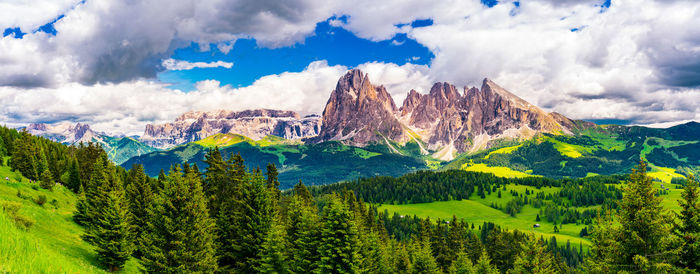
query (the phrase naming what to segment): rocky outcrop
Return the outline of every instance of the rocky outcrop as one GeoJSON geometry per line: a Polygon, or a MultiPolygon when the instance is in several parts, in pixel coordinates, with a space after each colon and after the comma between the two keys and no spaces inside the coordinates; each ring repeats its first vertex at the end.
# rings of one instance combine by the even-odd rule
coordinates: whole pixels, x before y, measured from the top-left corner
{"type": "Polygon", "coordinates": [[[235,111],[222,110],[209,112],[194,111],[185,113],[176,118],[174,122],[156,125],[147,124],[143,135],[140,140],[149,145],[159,148],[167,148],[186,143],[203,139],[218,133],[230,133],[239,134],[257,140],[269,135],[273,135],[288,139],[298,139],[317,136],[321,128],[319,116],[315,115],[300,117],[297,112],[263,109],[235,111]]]}
{"type": "Polygon", "coordinates": [[[392,98],[383,86],[375,86],[371,84],[368,76],[357,69],[353,69],[340,78],[327,103],[323,112],[322,121],[323,126],[316,141],[340,140],[347,144],[362,146],[370,142],[393,140],[401,142],[405,141],[407,137],[402,125],[395,115],[398,110],[392,98]]]}

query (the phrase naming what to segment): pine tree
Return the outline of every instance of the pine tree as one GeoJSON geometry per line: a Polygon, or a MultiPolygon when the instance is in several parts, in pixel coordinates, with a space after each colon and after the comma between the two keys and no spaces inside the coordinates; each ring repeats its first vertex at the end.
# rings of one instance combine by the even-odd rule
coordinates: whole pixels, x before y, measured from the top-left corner
{"type": "Polygon", "coordinates": [[[509,273],[559,273],[564,272],[564,270],[551,253],[547,251],[543,242],[537,240],[535,236],[531,234],[522,245],[522,249],[515,260],[513,268],[509,270],[509,273]]]}
{"type": "Polygon", "coordinates": [[[47,189],[49,190],[53,190],[54,183],[52,174],[51,173],[48,168],[42,171],[39,182],[41,188],[47,189]]]}
{"type": "Polygon", "coordinates": [[[682,198],[678,202],[681,207],[680,213],[675,213],[679,222],[675,224],[674,229],[675,234],[679,236],[682,240],[682,246],[680,255],[679,266],[697,270],[700,266],[700,202],[698,201],[700,194],[698,187],[698,183],[692,175],[687,176],[686,185],[681,195],[682,198]]]}
{"type": "MultiPolygon", "coordinates": [[[[102,159],[98,158],[92,169],[93,173],[90,177],[90,181],[84,187],[83,192],[84,200],[82,197],[79,202],[77,215],[79,220],[86,228],[88,230],[95,226],[100,216],[100,212],[104,206],[105,201],[101,196],[100,189],[108,184],[108,179],[105,173],[105,167],[102,159]]],[[[89,243],[93,243],[93,239],[94,233],[87,233],[83,235],[83,239],[89,243]]]]}
{"type": "Polygon", "coordinates": [[[353,273],[357,272],[360,262],[360,257],[358,253],[358,233],[357,228],[350,211],[337,194],[332,194],[328,204],[324,207],[323,222],[323,226],[321,232],[321,239],[319,248],[320,256],[319,271],[323,273],[353,273]]]}
{"type": "Polygon", "coordinates": [[[37,180],[39,176],[37,158],[38,151],[34,143],[32,142],[31,137],[26,131],[21,131],[21,137],[15,140],[10,165],[13,169],[18,171],[30,180],[37,180]]]}
{"type": "Polygon", "coordinates": [[[86,226],[88,219],[87,214],[88,216],[88,209],[86,197],[84,189],[82,185],[81,185],[79,189],[79,193],[78,198],[76,205],[76,210],[73,214],[73,221],[82,226],[86,226]]]}
{"type": "Polygon", "coordinates": [[[485,274],[498,274],[500,273],[497,268],[496,266],[491,264],[491,261],[486,250],[483,250],[479,259],[475,265],[474,268],[476,272],[476,273],[485,274]]]}
{"type": "Polygon", "coordinates": [[[37,173],[40,177],[39,179],[41,180],[41,175],[42,177],[43,172],[49,170],[49,167],[46,155],[43,149],[39,149],[38,153],[37,172],[37,173]]]}
{"type": "Polygon", "coordinates": [[[313,203],[313,197],[301,180],[299,180],[299,182],[294,186],[293,191],[294,194],[302,199],[308,205],[314,204],[313,203]]]}
{"type": "MultiPolygon", "coordinates": [[[[152,186],[147,176],[144,171],[143,166],[134,164],[129,171],[127,176],[126,197],[128,202],[128,206],[132,219],[132,232],[134,241],[138,242],[142,235],[142,233],[148,222],[149,217],[148,213],[148,209],[154,202],[155,198],[152,190],[152,186]]],[[[141,251],[137,249],[134,253],[135,257],[141,257],[141,251]]]]}
{"type": "Polygon", "coordinates": [[[270,162],[267,166],[266,179],[266,185],[267,187],[270,191],[271,195],[271,199],[276,203],[279,199],[281,195],[279,188],[280,184],[279,180],[278,179],[278,174],[279,174],[275,165],[271,163],[270,162]]]}
{"type": "Polygon", "coordinates": [[[86,233],[90,241],[96,248],[98,261],[107,267],[111,271],[116,271],[123,267],[123,266],[128,259],[133,249],[130,233],[129,215],[127,203],[120,182],[113,184],[104,184],[99,186],[95,204],[99,204],[99,208],[93,208],[92,224],[86,228],[86,233]]]}
{"type": "Polygon", "coordinates": [[[242,238],[239,244],[240,252],[237,257],[239,259],[237,268],[244,272],[250,272],[258,267],[260,258],[258,252],[262,246],[271,226],[274,207],[264,180],[259,172],[255,172],[249,176],[251,183],[249,193],[244,196],[242,212],[243,220],[241,224],[242,234],[242,238]]]}
{"type": "Polygon", "coordinates": [[[208,210],[199,177],[192,173],[183,175],[179,168],[174,168],[166,177],[163,188],[153,204],[149,209],[149,219],[140,242],[140,248],[142,252],[142,264],[147,272],[175,273],[190,272],[203,272],[210,273],[215,271],[217,267],[214,246],[214,221],[209,217],[208,210]]]}
{"type": "Polygon", "coordinates": [[[80,171],[79,164],[75,156],[74,156],[70,158],[70,164],[68,168],[68,181],[66,182],[66,186],[75,193],[79,193],[80,190],[82,185],[80,175],[80,171]]]}
{"type": "Polygon", "coordinates": [[[449,269],[449,273],[454,274],[477,274],[474,268],[474,266],[469,256],[464,250],[459,250],[461,251],[456,254],[456,258],[453,262],[449,269]]]}
{"type": "Polygon", "coordinates": [[[430,245],[429,241],[424,241],[420,242],[416,242],[412,250],[412,273],[442,273],[436,261],[432,254],[433,253],[430,245]]]}
{"type": "Polygon", "coordinates": [[[289,251],[290,269],[296,273],[315,270],[317,262],[321,259],[318,251],[318,247],[320,239],[320,223],[316,208],[307,204],[300,196],[294,195],[291,200],[288,208],[287,219],[287,234],[289,245],[289,251]]]}
{"type": "Polygon", "coordinates": [[[290,273],[289,268],[287,254],[286,255],[287,247],[286,234],[283,226],[276,220],[271,227],[267,236],[260,250],[260,263],[257,269],[261,273],[290,273]]]}
{"type": "Polygon", "coordinates": [[[412,271],[411,258],[407,250],[405,245],[392,240],[394,244],[392,250],[394,251],[393,266],[393,270],[397,273],[409,273],[412,271]]]}
{"type": "Polygon", "coordinates": [[[646,174],[647,166],[645,162],[640,162],[630,175],[623,192],[623,198],[619,203],[619,213],[615,216],[620,225],[615,225],[612,215],[606,215],[599,219],[592,236],[593,246],[591,255],[585,263],[591,272],[667,272],[672,271],[673,262],[679,251],[674,245],[677,239],[671,232],[672,219],[663,208],[660,197],[656,197],[656,191],[653,187],[651,179],[646,174]]]}

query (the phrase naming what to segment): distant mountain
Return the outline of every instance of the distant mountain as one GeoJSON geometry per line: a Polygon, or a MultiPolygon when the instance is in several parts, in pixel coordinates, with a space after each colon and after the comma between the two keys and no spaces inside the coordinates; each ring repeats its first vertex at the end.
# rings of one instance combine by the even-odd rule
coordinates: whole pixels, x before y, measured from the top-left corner
{"type": "Polygon", "coordinates": [[[102,136],[106,134],[94,132],[89,125],[79,123],[73,124],[66,122],[51,125],[40,123],[34,123],[29,125],[26,129],[30,134],[40,136],[59,142],[66,144],[72,144],[82,142],[90,142],[97,137],[102,136]]]}
{"type": "Polygon", "coordinates": [[[109,158],[117,164],[120,164],[133,157],[151,152],[157,151],[158,149],[151,147],[140,142],[132,137],[122,137],[110,136],[105,133],[97,132],[92,130],[89,125],[79,123],[75,124],[67,123],[60,123],[52,125],[46,124],[36,123],[30,125],[25,129],[31,134],[47,138],[57,142],[69,145],[92,142],[100,144],[108,154],[109,158]]]}
{"type": "Polygon", "coordinates": [[[277,136],[287,139],[298,139],[316,136],[321,129],[319,116],[312,115],[301,118],[297,112],[263,109],[256,110],[232,111],[221,110],[212,112],[187,112],[176,118],[174,122],[156,125],[148,124],[140,141],[151,146],[164,149],[191,142],[200,140],[219,133],[231,133],[243,135],[256,140],[263,138],[269,135],[277,136]]]}
{"type": "Polygon", "coordinates": [[[577,123],[559,114],[550,114],[507,91],[490,80],[484,79],[481,89],[475,88],[465,88],[461,93],[454,85],[447,83],[435,83],[428,94],[420,94],[413,90],[409,92],[400,109],[396,107],[392,98],[383,86],[374,86],[362,71],[354,69],[340,78],[327,103],[322,116],[323,126],[315,142],[337,140],[349,145],[363,146],[375,142],[383,142],[390,146],[389,140],[400,144],[413,140],[425,145],[424,152],[432,151],[435,158],[450,160],[460,153],[473,152],[491,147],[502,139],[527,140],[539,133],[553,133],[558,132],[571,134],[571,128],[577,123]]]}

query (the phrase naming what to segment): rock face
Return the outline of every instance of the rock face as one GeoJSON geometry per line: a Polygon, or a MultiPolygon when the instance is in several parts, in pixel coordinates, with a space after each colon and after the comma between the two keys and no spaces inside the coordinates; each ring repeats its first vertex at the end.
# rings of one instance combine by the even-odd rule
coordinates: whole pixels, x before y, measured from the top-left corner
{"type": "Polygon", "coordinates": [[[188,112],[183,114],[171,123],[155,125],[150,124],[146,125],[145,131],[140,141],[157,148],[167,148],[189,142],[200,140],[218,133],[231,133],[240,134],[248,137],[257,140],[269,135],[273,135],[289,139],[298,139],[316,136],[321,129],[319,116],[314,115],[301,118],[296,112],[264,109],[256,110],[234,111],[221,110],[210,112],[188,112]]]}
{"type": "Polygon", "coordinates": [[[29,125],[26,129],[30,134],[44,137],[57,142],[68,144],[72,144],[82,142],[86,143],[102,138],[100,137],[105,134],[95,132],[86,124],[78,123],[74,125],[70,123],[61,123],[53,125],[49,125],[41,123],[35,123],[29,125]]]}
{"type": "Polygon", "coordinates": [[[465,88],[461,95],[453,85],[446,83],[436,83],[427,95],[414,94],[408,93],[412,101],[418,100],[418,104],[405,102],[401,109],[401,119],[427,143],[431,150],[444,149],[461,152],[486,148],[491,140],[503,138],[529,138],[538,132],[552,132],[564,129],[553,116],[507,91],[486,78],[480,88],[465,88]]]}
{"type": "Polygon", "coordinates": [[[392,98],[383,86],[375,86],[370,83],[367,75],[357,69],[352,69],[339,80],[328,101],[323,112],[322,121],[323,126],[316,140],[318,141],[339,140],[351,145],[363,145],[372,142],[392,140],[402,142],[407,139],[402,124],[398,121],[396,114],[398,110],[392,98]]]}
{"type": "Polygon", "coordinates": [[[573,121],[559,114],[550,114],[507,91],[490,80],[484,79],[481,88],[465,88],[461,93],[454,85],[447,83],[435,83],[428,94],[421,94],[413,90],[409,92],[401,107],[397,109],[391,97],[384,87],[372,85],[365,74],[356,69],[350,71],[339,80],[336,89],[332,92],[323,114],[323,126],[316,141],[340,140],[348,144],[362,146],[372,142],[383,142],[385,138],[400,143],[416,138],[423,151],[426,144],[428,150],[434,151],[433,157],[450,160],[458,153],[488,148],[493,140],[505,138],[523,139],[530,138],[539,132],[560,132],[569,133],[568,127],[574,125],[573,121]]]}

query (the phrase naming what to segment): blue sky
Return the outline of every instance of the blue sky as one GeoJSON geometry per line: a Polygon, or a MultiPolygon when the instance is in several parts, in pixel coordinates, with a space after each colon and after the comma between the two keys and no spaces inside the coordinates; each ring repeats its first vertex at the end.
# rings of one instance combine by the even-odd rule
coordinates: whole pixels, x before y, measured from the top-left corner
{"type": "MultiPolygon", "coordinates": [[[[231,51],[226,54],[220,51],[215,45],[211,45],[209,51],[201,51],[198,45],[194,43],[188,47],[176,50],[171,58],[193,62],[208,62],[223,61],[235,64],[230,68],[196,68],[189,70],[177,70],[165,71],[158,74],[158,80],[170,84],[169,88],[187,91],[193,90],[196,82],[209,79],[215,79],[223,85],[230,85],[234,87],[248,86],[262,76],[287,72],[300,72],[313,61],[326,60],[329,66],[339,65],[350,67],[369,62],[378,62],[393,63],[399,65],[410,63],[420,65],[428,65],[434,56],[428,49],[402,33],[396,34],[392,39],[378,42],[363,39],[342,28],[332,26],[329,22],[335,17],[317,24],[313,35],[306,38],[303,43],[298,43],[292,46],[272,49],[257,46],[255,39],[240,39],[236,41],[231,51]]],[[[417,20],[411,23],[412,27],[417,28],[431,25],[433,21],[429,20],[417,20]]]]}

